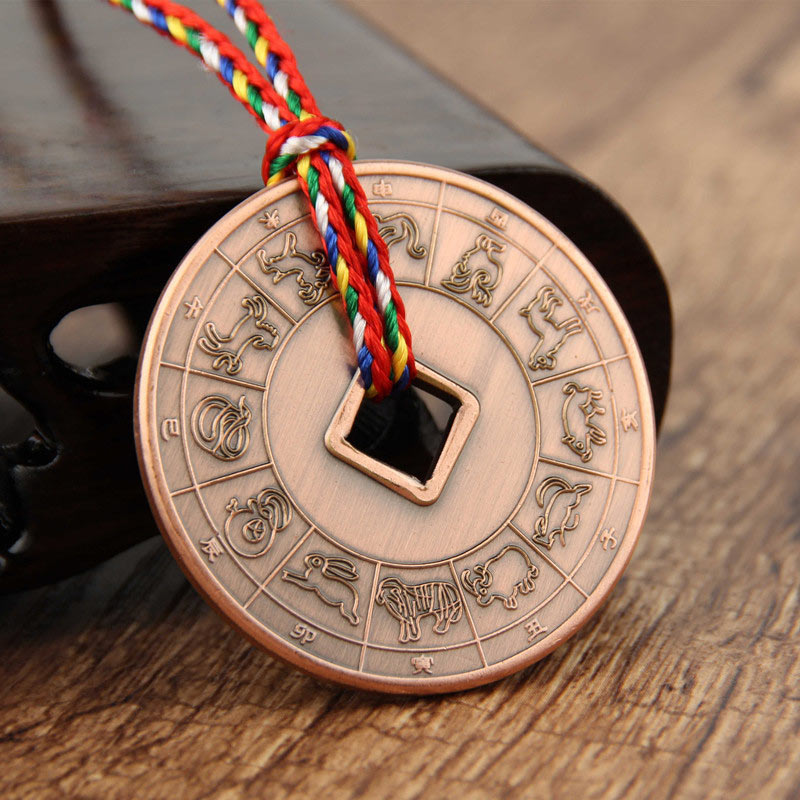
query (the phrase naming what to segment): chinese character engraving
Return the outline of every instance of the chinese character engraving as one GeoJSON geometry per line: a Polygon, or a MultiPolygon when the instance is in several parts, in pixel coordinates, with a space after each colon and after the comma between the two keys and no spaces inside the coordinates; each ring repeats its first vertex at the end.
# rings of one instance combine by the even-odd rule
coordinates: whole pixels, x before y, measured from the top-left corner
{"type": "Polygon", "coordinates": [[[502,211],[495,206],[486,217],[486,221],[498,228],[502,230],[505,230],[509,219],[508,214],[502,211]]]}
{"type": "Polygon", "coordinates": [[[298,622],[290,633],[291,638],[298,640],[299,644],[302,645],[313,642],[317,636],[317,631],[303,624],[299,623],[298,622]]]}
{"type": "Polygon", "coordinates": [[[432,668],[434,661],[432,657],[423,655],[413,657],[410,659],[413,670],[413,674],[415,675],[423,673],[432,674],[432,668]]]}
{"type": "Polygon", "coordinates": [[[614,527],[610,527],[603,530],[600,536],[600,541],[604,550],[615,549],[617,545],[618,541],[615,535],[616,531],[614,527]]]}
{"type": "Polygon", "coordinates": [[[623,408],[620,418],[620,423],[623,429],[623,432],[627,432],[631,430],[638,431],[639,427],[637,416],[638,411],[636,410],[629,411],[623,408]]]}
{"type": "Polygon", "coordinates": [[[171,438],[180,437],[180,430],[178,418],[167,418],[162,421],[161,428],[161,436],[164,441],[169,441],[171,438]]]}
{"type": "Polygon", "coordinates": [[[279,212],[276,208],[271,211],[265,211],[264,215],[258,219],[259,222],[265,225],[267,229],[277,229],[280,224],[280,219],[279,212]]]}
{"type": "Polygon", "coordinates": [[[388,182],[382,177],[378,183],[373,184],[372,191],[374,195],[384,198],[393,194],[393,189],[392,184],[388,182]]]}
{"type": "Polygon", "coordinates": [[[191,302],[184,302],[183,304],[186,309],[184,316],[185,319],[196,319],[204,308],[204,306],[197,295],[195,295],[191,302]]]}
{"type": "Polygon", "coordinates": [[[600,307],[595,302],[589,290],[587,289],[584,295],[583,295],[577,299],[577,303],[586,314],[590,313],[594,311],[600,312],[600,307]]]}
{"type": "Polygon", "coordinates": [[[528,634],[527,640],[530,643],[540,635],[547,632],[548,628],[542,625],[537,618],[535,618],[526,624],[525,628],[528,634]]]}
{"type": "Polygon", "coordinates": [[[200,549],[207,555],[209,563],[214,563],[217,557],[222,555],[223,551],[218,540],[214,536],[210,539],[206,540],[200,540],[200,549]]]}

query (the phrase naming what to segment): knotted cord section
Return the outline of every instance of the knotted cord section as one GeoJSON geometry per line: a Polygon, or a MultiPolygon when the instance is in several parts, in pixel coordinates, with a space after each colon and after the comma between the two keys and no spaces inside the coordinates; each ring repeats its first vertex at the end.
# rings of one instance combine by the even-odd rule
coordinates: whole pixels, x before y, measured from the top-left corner
{"type": "Polygon", "coordinates": [[[369,211],[365,194],[351,165],[356,153],[353,141],[338,122],[322,117],[296,66],[294,56],[261,6],[249,0],[219,0],[245,35],[268,76],[264,77],[229,39],[194,12],[170,0],[108,0],[204,61],[269,135],[262,172],[267,186],[295,172],[311,207],[312,218],[319,231],[346,314],[350,322],[358,366],[368,396],[381,400],[396,388],[406,388],[416,371],[403,306],[388,261],[388,250],[369,211]]]}
{"type": "MultiPolygon", "coordinates": [[[[345,212],[345,219],[355,241],[360,258],[360,266],[372,287],[374,301],[382,316],[384,341],[392,356],[392,380],[399,389],[405,388],[414,377],[416,369],[411,348],[411,335],[405,319],[405,309],[390,266],[388,248],[379,233],[377,223],[369,211],[366,197],[352,167],[356,152],[351,137],[337,126],[330,127],[320,118],[317,131],[300,126],[285,134],[281,131],[271,137],[265,152],[262,175],[267,186],[279,181],[293,162],[302,179],[299,167],[300,156],[319,150],[326,150],[322,172],[329,171],[345,212]],[[325,139],[337,146],[322,145],[325,139]]],[[[259,63],[265,70],[275,89],[301,122],[320,116],[316,103],[299,70],[293,53],[258,0],[216,0],[232,18],[238,30],[245,36],[259,63]]]]}

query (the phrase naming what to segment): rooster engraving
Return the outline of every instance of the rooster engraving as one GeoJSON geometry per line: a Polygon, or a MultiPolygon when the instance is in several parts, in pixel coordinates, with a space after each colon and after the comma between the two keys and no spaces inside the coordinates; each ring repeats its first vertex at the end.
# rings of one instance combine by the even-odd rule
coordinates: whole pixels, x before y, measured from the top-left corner
{"type": "Polygon", "coordinates": [[[591,460],[594,453],[593,446],[604,446],[608,439],[605,430],[595,422],[595,416],[605,414],[605,408],[599,405],[603,392],[588,386],[583,386],[571,381],[564,386],[562,392],[566,396],[562,409],[562,419],[564,434],[561,440],[585,463],[591,460]]]}
{"type": "Polygon", "coordinates": [[[313,592],[326,604],[338,609],[340,613],[352,626],[359,625],[358,607],[359,603],[359,594],[353,583],[358,580],[358,573],[354,564],[346,558],[325,555],[320,553],[310,553],[304,559],[305,570],[301,574],[284,568],[282,575],[282,579],[295,585],[302,589],[313,592]]]}
{"type": "Polygon", "coordinates": [[[538,340],[529,354],[528,365],[531,370],[550,370],[556,366],[556,355],[568,338],[581,332],[582,328],[580,320],[576,315],[559,322],[554,318],[555,312],[565,303],[552,286],[546,285],[541,287],[536,295],[525,308],[521,309],[519,313],[527,319],[529,327],[538,338],[538,340]]]}
{"type": "Polygon", "coordinates": [[[453,267],[449,277],[441,281],[443,286],[458,294],[470,293],[472,298],[480,305],[487,307],[493,302],[493,292],[499,284],[503,273],[503,268],[498,258],[498,254],[505,251],[506,245],[496,241],[485,234],[480,234],[475,241],[475,245],[467,250],[453,267]],[[478,253],[483,253],[486,259],[494,268],[482,266],[477,269],[471,261],[478,253]]]}

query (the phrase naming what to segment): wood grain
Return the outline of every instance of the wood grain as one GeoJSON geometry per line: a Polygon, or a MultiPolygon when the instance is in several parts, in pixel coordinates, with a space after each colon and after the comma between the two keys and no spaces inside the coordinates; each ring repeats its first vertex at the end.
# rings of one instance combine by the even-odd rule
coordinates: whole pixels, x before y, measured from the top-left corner
{"type": "Polygon", "coordinates": [[[797,207],[800,185],[800,6],[792,4],[490,3],[359,0],[352,4],[378,24],[403,33],[418,55],[610,190],[637,218],[664,265],[673,292],[677,335],[673,392],[663,428],[651,514],[628,572],[603,610],[580,634],[537,666],[490,687],[444,698],[391,700],[320,685],[258,653],[225,627],[192,591],[157,540],[76,580],[0,601],[0,755],[0,795],[7,797],[167,798],[182,797],[498,797],[794,798],[800,794],[800,589],[800,493],[800,376],[796,365],[800,334],[797,207]]]}

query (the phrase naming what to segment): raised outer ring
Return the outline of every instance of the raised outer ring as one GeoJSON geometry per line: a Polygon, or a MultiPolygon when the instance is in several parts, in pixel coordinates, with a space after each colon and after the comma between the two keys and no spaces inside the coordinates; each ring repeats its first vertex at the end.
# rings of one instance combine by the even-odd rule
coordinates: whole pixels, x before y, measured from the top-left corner
{"type": "Polygon", "coordinates": [[[159,478],[160,468],[154,455],[158,450],[151,407],[156,388],[157,356],[170,328],[161,321],[169,319],[181,300],[179,275],[201,265],[223,236],[216,232],[222,225],[229,233],[264,207],[266,195],[272,203],[300,189],[296,179],[259,191],[235,207],[198,240],[178,266],[162,292],[147,329],[139,362],[134,400],[134,433],[141,474],[151,508],[169,549],[195,588],[225,620],[260,648],[315,677],[366,690],[413,695],[443,693],[471,688],[503,678],[543,658],[581,628],[601,605],[620,578],[631,557],[648,510],[653,479],[656,435],[652,399],[642,356],[630,327],[610,289],[575,245],[551,223],[519,200],[486,182],[452,170],[412,162],[390,161],[361,161],[354,164],[357,175],[388,174],[444,180],[450,185],[472,191],[480,187],[484,196],[510,210],[536,228],[548,227],[551,240],[574,262],[596,275],[592,286],[610,314],[630,359],[639,398],[642,450],[639,490],[625,535],[610,568],[581,607],[557,629],[526,650],[502,662],[456,676],[432,677],[423,681],[401,677],[381,678],[332,664],[293,648],[247,614],[220,585],[209,579],[206,564],[182,534],[182,523],[174,512],[167,486],[159,478]]]}

